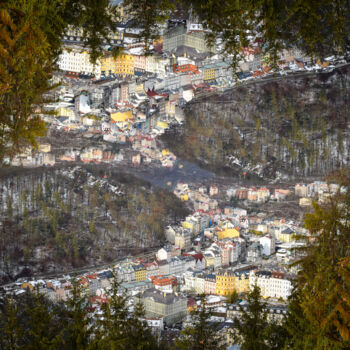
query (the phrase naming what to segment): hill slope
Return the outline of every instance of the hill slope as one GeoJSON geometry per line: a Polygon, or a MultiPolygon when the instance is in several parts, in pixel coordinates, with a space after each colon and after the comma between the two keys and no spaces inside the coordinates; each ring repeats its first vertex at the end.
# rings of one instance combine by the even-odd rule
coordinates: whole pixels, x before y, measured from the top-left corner
{"type": "Polygon", "coordinates": [[[331,72],[289,77],[266,82],[260,81],[224,92],[194,99],[187,105],[185,125],[168,131],[162,139],[179,157],[198,162],[214,171],[227,170],[240,172],[244,169],[255,172],[262,176],[272,178],[282,174],[298,177],[311,176],[323,176],[334,170],[350,163],[350,141],[349,137],[350,105],[350,65],[331,72]]]}

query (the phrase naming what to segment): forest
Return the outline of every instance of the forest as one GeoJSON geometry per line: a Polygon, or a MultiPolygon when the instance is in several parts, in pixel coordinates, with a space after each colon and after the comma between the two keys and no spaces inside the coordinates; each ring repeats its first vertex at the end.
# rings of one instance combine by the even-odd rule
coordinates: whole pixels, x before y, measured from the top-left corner
{"type": "Polygon", "coordinates": [[[258,82],[206,97],[198,97],[187,105],[185,125],[168,131],[162,138],[172,151],[180,157],[196,161],[214,171],[219,171],[226,168],[231,172],[245,170],[254,172],[263,177],[274,178],[282,174],[290,177],[301,178],[309,176],[325,176],[331,172],[350,163],[349,126],[349,110],[350,68],[347,66],[329,73],[318,73],[300,77],[296,76],[279,79],[271,82],[258,82]]]}
{"type": "Polygon", "coordinates": [[[1,237],[0,244],[1,270],[4,271],[3,280],[11,279],[22,272],[26,273],[56,271],[60,269],[74,268],[111,261],[124,255],[137,253],[160,246],[164,239],[164,230],[166,226],[183,218],[188,214],[188,210],[179,199],[169,192],[157,188],[153,189],[146,183],[131,176],[120,173],[107,175],[105,169],[96,169],[91,166],[86,168],[77,167],[60,169],[13,169],[0,178],[0,229],[1,237]]]}

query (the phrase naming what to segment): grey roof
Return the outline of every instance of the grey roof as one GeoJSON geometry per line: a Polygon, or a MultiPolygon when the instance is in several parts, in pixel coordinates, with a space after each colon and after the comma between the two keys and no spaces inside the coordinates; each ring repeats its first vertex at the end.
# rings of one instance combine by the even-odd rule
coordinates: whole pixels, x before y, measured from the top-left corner
{"type": "Polygon", "coordinates": [[[177,296],[173,293],[164,293],[154,288],[151,288],[146,290],[140,295],[141,299],[151,298],[156,302],[169,305],[181,300],[186,300],[186,298],[181,296],[177,296]]]}

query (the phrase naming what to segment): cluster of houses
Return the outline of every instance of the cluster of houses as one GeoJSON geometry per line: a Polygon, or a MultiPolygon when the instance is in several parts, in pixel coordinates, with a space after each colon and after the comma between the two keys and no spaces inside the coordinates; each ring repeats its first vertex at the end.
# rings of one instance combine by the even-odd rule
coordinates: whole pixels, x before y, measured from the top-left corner
{"type": "Polygon", "coordinates": [[[132,142],[132,148],[135,152],[132,157],[132,163],[135,165],[145,164],[149,164],[152,162],[160,162],[161,166],[172,168],[176,160],[176,156],[171,152],[167,149],[159,149],[155,137],[140,135],[136,135],[129,140],[132,142]]]}
{"type": "Polygon", "coordinates": [[[303,184],[299,183],[295,185],[295,196],[300,197],[299,201],[299,205],[302,207],[312,206],[312,200],[317,199],[319,203],[326,203],[329,199],[333,195],[342,190],[342,188],[337,184],[330,183],[330,184],[323,181],[316,181],[309,184],[303,184]]]}
{"type": "Polygon", "coordinates": [[[277,189],[271,190],[265,187],[258,188],[253,186],[249,188],[243,187],[233,187],[227,190],[227,196],[230,198],[234,197],[240,200],[246,200],[251,202],[262,203],[266,202],[270,200],[279,201],[285,200],[289,196],[291,195],[291,191],[288,189],[277,189]]]}

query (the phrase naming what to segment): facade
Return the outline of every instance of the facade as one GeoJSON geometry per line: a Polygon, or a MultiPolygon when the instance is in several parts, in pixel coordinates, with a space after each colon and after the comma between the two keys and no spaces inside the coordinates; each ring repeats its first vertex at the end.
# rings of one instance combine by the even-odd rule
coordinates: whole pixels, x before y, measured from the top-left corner
{"type": "Polygon", "coordinates": [[[111,73],[117,75],[124,77],[131,76],[135,75],[134,74],[135,60],[133,55],[123,54],[114,58],[113,56],[109,55],[101,59],[101,71],[107,76],[111,74],[111,73]]]}
{"type": "Polygon", "coordinates": [[[269,236],[265,236],[259,239],[259,243],[261,244],[263,249],[263,253],[265,256],[269,256],[275,252],[275,240],[273,236],[271,235],[267,235],[269,236]]]}
{"type": "Polygon", "coordinates": [[[97,61],[94,65],[90,61],[90,56],[88,52],[84,51],[81,52],[77,51],[71,51],[63,50],[62,54],[59,56],[58,63],[59,69],[63,71],[81,73],[94,74],[98,79],[101,74],[101,62],[97,61]]]}
{"type": "Polygon", "coordinates": [[[184,46],[192,48],[196,50],[201,53],[208,52],[210,51],[206,43],[205,36],[204,32],[187,32],[187,28],[181,25],[177,26],[169,31],[164,35],[163,44],[163,51],[167,51],[170,52],[175,50],[179,47],[184,46]]]}
{"type": "Polygon", "coordinates": [[[204,293],[207,294],[211,295],[212,294],[216,294],[216,275],[214,274],[209,274],[205,276],[204,289],[204,293]]]}
{"type": "Polygon", "coordinates": [[[135,55],[134,58],[134,74],[137,75],[141,75],[145,74],[146,70],[146,58],[145,56],[141,56],[135,55]]]}
{"type": "Polygon", "coordinates": [[[150,288],[139,295],[139,299],[143,304],[145,309],[146,317],[163,317],[164,322],[166,326],[172,325],[182,320],[186,316],[187,310],[187,298],[178,295],[173,293],[165,293],[158,290],[154,288],[150,288]]]}
{"type": "Polygon", "coordinates": [[[203,67],[203,80],[206,82],[210,82],[214,80],[215,80],[215,69],[213,65],[210,65],[206,67],[203,67]]]}
{"type": "Polygon", "coordinates": [[[228,296],[230,295],[236,290],[235,285],[235,281],[236,277],[234,271],[230,271],[226,270],[228,271],[223,271],[217,274],[216,277],[216,294],[219,295],[228,296]]]}
{"type": "Polygon", "coordinates": [[[133,265],[133,266],[135,273],[135,281],[138,282],[146,280],[146,270],[144,266],[140,264],[141,265],[133,265]]]}
{"type": "Polygon", "coordinates": [[[278,298],[286,299],[290,296],[292,288],[291,281],[287,279],[285,274],[281,272],[266,271],[262,270],[256,271],[251,271],[250,276],[250,286],[251,290],[256,284],[260,288],[262,296],[266,298],[270,297],[280,299],[278,298]]]}
{"type": "MultiPolygon", "coordinates": [[[[268,322],[273,322],[282,323],[288,312],[287,307],[283,306],[269,305],[266,308],[268,312],[267,317],[268,322]]],[[[226,317],[230,319],[239,318],[240,318],[242,314],[242,310],[247,311],[247,306],[243,306],[236,304],[234,305],[229,305],[227,311],[226,317]]]]}

